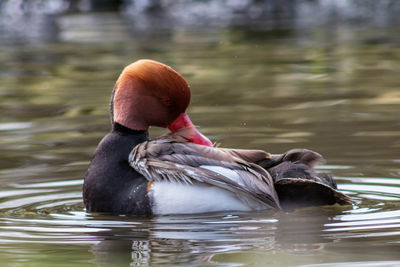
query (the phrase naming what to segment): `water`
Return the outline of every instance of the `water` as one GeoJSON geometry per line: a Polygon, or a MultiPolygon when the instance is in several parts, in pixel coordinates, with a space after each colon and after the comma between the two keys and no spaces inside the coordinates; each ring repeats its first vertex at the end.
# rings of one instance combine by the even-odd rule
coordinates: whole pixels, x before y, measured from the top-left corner
{"type": "MultiPolygon", "coordinates": [[[[153,32],[129,26],[125,17],[117,13],[71,13],[45,19],[55,21],[58,29],[55,35],[42,32],[15,36],[0,31],[0,113],[0,258],[3,265],[60,266],[85,265],[116,266],[137,265],[234,266],[400,266],[400,123],[399,119],[400,103],[400,50],[399,27],[395,25],[315,25],[303,28],[292,27],[269,29],[234,27],[174,27],[153,32]],[[145,218],[114,216],[85,212],[81,196],[82,180],[96,145],[109,129],[108,104],[112,87],[122,67],[139,58],[151,58],[170,64],[188,80],[192,89],[192,101],[189,113],[202,132],[224,147],[256,148],[278,153],[297,147],[313,149],[324,155],[328,163],[318,169],[334,175],[341,190],[352,197],[355,205],[310,208],[289,212],[225,213],[145,218]]],[[[162,129],[151,129],[152,136],[164,133],[162,129]]]]}

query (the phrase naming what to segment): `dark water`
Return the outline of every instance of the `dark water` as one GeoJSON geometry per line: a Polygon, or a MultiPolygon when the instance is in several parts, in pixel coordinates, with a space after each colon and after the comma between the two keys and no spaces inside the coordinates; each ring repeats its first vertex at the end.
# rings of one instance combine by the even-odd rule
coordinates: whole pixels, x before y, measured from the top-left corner
{"type": "MultiPolygon", "coordinates": [[[[316,25],[307,28],[263,29],[246,30],[240,27],[176,28],[160,31],[132,30],[118,13],[65,14],[57,18],[57,34],[51,38],[26,39],[3,34],[0,50],[0,258],[2,265],[56,266],[89,265],[112,266],[140,265],[231,266],[400,266],[400,43],[398,26],[376,26],[316,25]],[[278,153],[297,147],[313,149],[324,155],[328,163],[319,169],[336,177],[340,189],[352,197],[355,205],[346,207],[335,206],[304,209],[288,213],[281,212],[237,213],[157,217],[153,218],[115,217],[85,212],[81,196],[82,180],[96,145],[109,129],[108,106],[111,89],[123,66],[140,58],[150,58],[170,64],[188,80],[192,89],[192,101],[189,113],[202,132],[225,147],[256,148],[278,153]]],[[[164,130],[153,128],[152,135],[159,135],[164,130]]]]}

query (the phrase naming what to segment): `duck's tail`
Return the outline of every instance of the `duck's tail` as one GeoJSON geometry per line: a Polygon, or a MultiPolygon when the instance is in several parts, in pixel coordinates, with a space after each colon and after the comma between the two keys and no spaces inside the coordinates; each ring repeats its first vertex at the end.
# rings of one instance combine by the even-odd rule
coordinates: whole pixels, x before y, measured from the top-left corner
{"type": "Polygon", "coordinates": [[[325,174],[317,174],[314,169],[315,166],[325,162],[322,156],[314,151],[303,149],[293,149],[281,155],[273,155],[268,163],[263,166],[271,175],[274,181],[274,185],[278,195],[282,208],[289,209],[311,206],[332,205],[337,203],[341,205],[351,204],[350,198],[337,190],[337,186],[332,176],[325,174]]]}

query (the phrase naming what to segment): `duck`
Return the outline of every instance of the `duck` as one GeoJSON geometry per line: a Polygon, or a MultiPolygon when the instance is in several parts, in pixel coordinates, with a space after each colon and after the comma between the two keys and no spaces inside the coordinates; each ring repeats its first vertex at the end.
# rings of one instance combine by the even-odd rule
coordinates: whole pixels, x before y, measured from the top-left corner
{"type": "Polygon", "coordinates": [[[125,67],[117,80],[111,95],[110,110],[111,130],[100,142],[95,151],[84,179],[83,188],[83,202],[88,212],[102,212],[123,215],[141,215],[146,216],[176,214],[188,214],[233,211],[242,212],[268,210],[281,210],[320,205],[351,204],[350,198],[339,191],[332,177],[328,175],[316,174],[314,167],[324,162],[323,156],[313,151],[305,149],[293,149],[281,154],[271,154],[262,150],[254,150],[223,148],[215,146],[192,122],[187,112],[191,96],[190,87],[184,78],[169,66],[154,60],[141,59],[125,67]],[[149,137],[149,127],[167,128],[170,132],[152,140],[149,137]]]}

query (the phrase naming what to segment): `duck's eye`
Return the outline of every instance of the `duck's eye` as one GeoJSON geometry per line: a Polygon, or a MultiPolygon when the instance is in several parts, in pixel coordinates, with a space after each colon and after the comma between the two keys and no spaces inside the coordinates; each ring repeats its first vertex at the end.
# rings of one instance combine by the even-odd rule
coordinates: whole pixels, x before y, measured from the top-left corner
{"type": "Polygon", "coordinates": [[[168,98],[164,98],[163,100],[164,104],[167,104],[165,105],[170,106],[172,103],[171,99],[168,98]]]}

